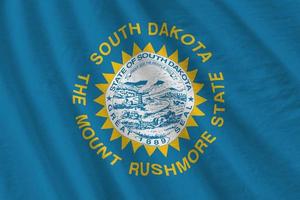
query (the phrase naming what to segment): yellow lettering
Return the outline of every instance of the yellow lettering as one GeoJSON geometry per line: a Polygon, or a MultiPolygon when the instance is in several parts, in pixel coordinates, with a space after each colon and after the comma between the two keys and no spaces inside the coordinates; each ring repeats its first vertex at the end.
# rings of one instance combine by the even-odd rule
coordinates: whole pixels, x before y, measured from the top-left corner
{"type": "Polygon", "coordinates": [[[146,164],[146,168],[144,172],[144,166],[143,168],[144,163],[142,161],[140,164],[140,171],[142,176],[147,176],[149,173],[150,164],[148,161],[146,164]]]}
{"type": "MultiPolygon", "coordinates": [[[[206,148],[208,147],[206,143],[201,139],[198,139],[194,146],[199,152],[203,154],[204,152],[203,147],[206,148]]],[[[206,130],[205,132],[207,132],[206,130]]]]}
{"type": "Polygon", "coordinates": [[[136,24],[134,27],[130,22],[129,25],[129,30],[131,35],[133,35],[133,31],[136,30],[138,34],[141,34],[141,30],[140,25],[141,24],[137,23],[136,24]]]}
{"type": "Polygon", "coordinates": [[[91,126],[90,122],[88,121],[84,121],[89,118],[88,117],[87,115],[81,115],[79,116],[78,116],[75,118],[77,122],[77,126],[78,124],[80,129],[84,127],[91,126]]]}
{"type": "Polygon", "coordinates": [[[184,45],[190,45],[194,44],[195,40],[195,37],[193,35],[189,34],[184,34],[183,36],[182,34],[181,41],[184,45]]]}
{"type": "Polygon", "coordinates": [[[211,123],[211,124],[215,126],[222,127],[224,124],[224,119],[221,117],[214,116],[213,118],[212,116],[211,123]]]}
{"type": "Polygon", "coordinates": [[[174,26],[171,28],[170,35],[171,39],[173,36],[178,40],[178,33],[183,31],[183,29],[177,29],[176,26],[174,26]]]}
{"type": "Polygon", "coordinates": [[[92,53],[90,57],[90,60],[93,62],[95,62],[95,64],[100,65],[103,61],[103,57],[99,55],[96,53],[92,53]]]}
{"type": "Polygon", "coordinates": [[[195,164],[198,160],[199,158],[199,154],[195,149],[191,149],[188,153],[188,159],[191,163],[195,164]],[[192,152],[195,156],[194,160],[192,157],[192,156],[192,152]]]}
{"type": "Polygon", "coordinates": [[[162,166],[158,164],[152,164],[151,166],[152,170],[152,174],[157,175],[162,175],[163,171],[162,170],[162,166]]]}
{"type": "Polygon", "coordinates": [[[111,155],[113,153],[111,151],[107,152],[107,148],[108,147],[104,146],[102,147],[97,151],[97,155],[100,155],[98,154],[102,153],[102,159],[104,159],[111,155]]]}
{"type": "Polygon", "coordinates": [[[109,44],[110,43],[104,42],[99,46],[99,50],[101,54],[107,56],[105,55],[109,55],[111,51],[111,48],[109,44]]]}
{"type": "Polygon", "coordinates": [[[219,106],[216,104],[214,104],[214,106],[213,113],[216,114],[218,113],[216,112],[225,112],[225,108],[221,107],[217,107],[219,106]]]}
{"type": "Polygon", "coordinates": [[[167,23],[166,25],[165,21],[162,25],[159,35],[161,35],[165,34],[167,37],[168,35],[167,23]]]}
{"type": "Polygon", "coordinates": [[[204,50],[206,47],[202,42],[198,41],[197,42],[197,46],[192,49],[193,53],[194,52],[198,50],[203,48],[204,50]]]}
{"type": "Polygon", "coordinates": [[[164,169],[165,169],[166,176],[170,176],[170,173],[168,172],[172,171],[174,175],[177,175],[177,172],[174,164],[172,162],[171,167],[171,169],[170,167],[169,169],[167,165],[164,165],[164,169]]]}
{"type": "Polygon", "coordinates": [[[219,72],[219,77],[217,73],[208,73],[210,81],[220,81],[224,80],[223,73],[221,72],[219,72]]]}
{"type": "Polygon", "coordinates": [[[191,167],[190,166],[190,165],[186,157],[184,157],[183,156],[182,163],[179,161],[176,162],[176,165],[180,172],[181,173],[182,173],[191,167]]]}
{"type": "Polygon", "coordinates": [[[125,29],[127,26],[125,25],[118,29],[119,32],[121,32],[125,40],[126,38],[127,40],[127,35],[125,29]]]}
{"type": "Polygon", "coordinates": [[[95,136],[95,132],[91,127],[87,127],[82,130],[82,135],[84,139],[88,140],[94,137],[95,136]],[[90,132],[89,136],[88,134],[87,136],[87,132],[90,132]]]}
{"type": "Polygon", "coordinates": [[[115,47],[119,45],[120,43],[120,39],[117,33],[115,31],[113,34],[115,38],[117,41],[114,41],[110,35],[108,38],[111,44],[115,47]]]}
{"type": "Polygon", "coordinates": [[[158,24],[153,22],[149,22],[148,25],[148,35],[152,36],[157,34],[158,32],[158,24]],[[154,32],[153,30],[154,27],[154,32]]]}
{"type": "Polygon", "coordinates": [[[217,93],[214,97],[214,101],[222,103],[226,102],[225,101],[223,97],[223,95],[226,93],[224,92],[221,92],[217,93]]]}
{"type": "Polygon", "coordinates": [[[138,176],[139,172],[139,164],[136,162],[131,162],[130,165],[129,172],[130,176],[133,172],[135,172],[135,176],[138,176]]]}
{"type": "Polygon", "coordinates": [[[199,53],[196,55],[202,58],[202,62],[204,63],[208,61],[212,56],[212,53],[210,52],[206,52],[208,53],[199,53]]]}
{"type": "Polygon", "coordinates": [[[203,134],[202,132],[201,138],[205,140],[207,142],[211,144],[212,143],[216,140],[216,137],[212,137],[211,133],[210,135],[206,130],[203,134]]]}
{"type": "Polygon", "coordinates": [[[110,164],[113,165],[115,165],[117,161],[121,161],[122,159],[122,158],[115,154],[111,155],[115,158],[112,160],[110,164]]]}
{"type": "Polygon", "coordinates": [[[97,137],[95,137],[91,140],[90,140],[89,144],[90,148],[94,150],[104,145],[102,144],[104,143],[99,143],[95,145],[94,143],[97,141],[99,141],[99,138],[97,137]]]}

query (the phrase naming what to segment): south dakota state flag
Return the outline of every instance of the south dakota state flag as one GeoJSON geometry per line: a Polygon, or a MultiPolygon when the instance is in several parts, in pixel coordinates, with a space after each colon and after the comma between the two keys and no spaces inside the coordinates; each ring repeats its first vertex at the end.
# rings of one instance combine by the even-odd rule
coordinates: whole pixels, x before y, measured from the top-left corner
{"type": "Polygon", "coordinates": [[[0,5],[0,109],[1,113],[0,128],[0,200],[29,199],[80,199],[84,200],[103,199],[286,199],[300,199],[300,78],[300,1],[261,0],[249,1],[214,0],[204,1],[189,0],[175,1],[100,0],[78,1],[65,0],[41,1],[1,0],[0,5]]]}

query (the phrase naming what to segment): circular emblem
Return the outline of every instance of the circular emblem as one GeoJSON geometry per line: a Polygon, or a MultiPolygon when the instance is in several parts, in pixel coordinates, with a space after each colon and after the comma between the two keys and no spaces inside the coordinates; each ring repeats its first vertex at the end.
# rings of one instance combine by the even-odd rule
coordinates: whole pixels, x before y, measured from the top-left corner
{"type": "Polygon", "coordinates": [[[171,147],[180,152],[180,142],[183,140],[190,140],[189,127],[198,127],[195,117],[205,116],[205,113],[198,107],[207,100],[199,95],[204,85],[195,81],[198,71],[189,66],[189,57],[179,61],[178,49],[169,54],[164,44],[157,52],[149,42],[143,49],[134,43],[132,53],[128,53],[124,51],[121,52],[122,62],[110,62],[114,73],[103,73],[106,83],[101,82],[94,85],[102,92],[93,100],[102,106],[97,112],[96,116],[106,119],[102,123],[101,129],[106,130],[112,130],[111,133],[110,141],[116,141],[121,138],[121,148],[124,149],[130,145],[135,154],[142,146],[150,157],[157,149],[166,157],[171,147]]]}
{"type": "Polygon", "coordinates": [[[75,119],[82,136],[90,148],[100,159],[105,160],[113,166],[119,163],[128,170],[128,174],[137,176],[160,175],[170,176],[185,172],[198,162],[207,149],[217,138],[215,131],[224,126],[225,98],[225,85],[223,73],[217,70],[213,64],[204,64],[212,58],[212,53],[203,42],[193,35],[174,25],[170,26],[166,23],[147,22],[149,23],[124,24],[106,39],[99,44],[98,49],[90,53],[90,60],[98,67],[89,72],[79,73],[73,87],[72,102],[76,107],[78,114],[75,119]],[[168,40],[174,40],[176,45],[168,46],[168,40]],[[200,71],[202,63],[207,67],[200,71]],[[154,36],[160,36],[156,40],[154,36]],[[134,42],[139,39],[139,43],[134,42]]]}
{"type": "Polygon", "coordinates": [[[194,105],[194,93],[191,82],[188,76],[179,64],[168,58],[158,54],[144,51],[132,57],[124,64],[116,74],[106,92],[106,105],[109,117],[116,129],[124,136],[130,139],[143,144],[155,146],[160,146],[168,144],[178,137],[180,133],[184,128],[194,105]]]}

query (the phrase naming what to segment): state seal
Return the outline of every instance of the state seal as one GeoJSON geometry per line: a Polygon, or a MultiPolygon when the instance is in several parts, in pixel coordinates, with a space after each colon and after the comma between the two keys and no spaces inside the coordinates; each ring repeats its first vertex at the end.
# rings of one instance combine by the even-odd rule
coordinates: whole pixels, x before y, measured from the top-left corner
{"type": "Polygon", "coordinates": [[[146,52],[141,52],[125,63],[116,75],[109,87],[106,93],[106,104],[109,116],[116,129],[124,136],[143,144],[157,146],[161,146],[169,143],[176,139],[181,131],[184,127],[194,105],[194,94],[191,83],[188,76],[178,64],[166,57],[154,53],[146,52]]]}
{"type": "Polygon", "coordinates": [[[197,106],[206,101],[206,99],[198,95],[204,84],[194,82],[198,70],[188,71],[188,58],[180,62],[178,60],[178,50],[168,56],[165,45],[157,53],[150,42],[142,51],[135,43],[132,55],[122,52],[122,57],[123,63],[112,62],[115,74],[103,74],[108,84],[99,83],[95,85],[104,93],[94,100],[104,107],[95,115],[107,118],[101,129],[113,129],[111,139],[112,141],[120,137],[122,138],[122,149],[126,147],[131,141],[134,152],[142,146],[146,148],[148,154],[150,155],[158,148],[166,157],[169,145],[178,150],[180,149],[178,138],[189,139],[188,126],[198,126],[192,116],[204,116],[204,114],[197,106]]]}

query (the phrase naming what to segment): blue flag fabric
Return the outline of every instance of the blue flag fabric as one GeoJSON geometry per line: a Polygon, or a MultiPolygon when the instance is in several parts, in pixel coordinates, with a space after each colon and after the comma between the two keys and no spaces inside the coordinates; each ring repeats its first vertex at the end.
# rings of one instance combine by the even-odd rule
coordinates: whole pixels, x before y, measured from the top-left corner
{"type": "Polygon", "coordinates": [[[7,0],[0,2],[0,87],[1,94],[0,147],[0,199],[232,199],[300,199],[300,124],[300,86],[299,82],[300,44],[300,1],[241,1],[221,0],[201,1],[192,0],[180,1],[91,0],[87,1],[27,1],[7,0]]]}

